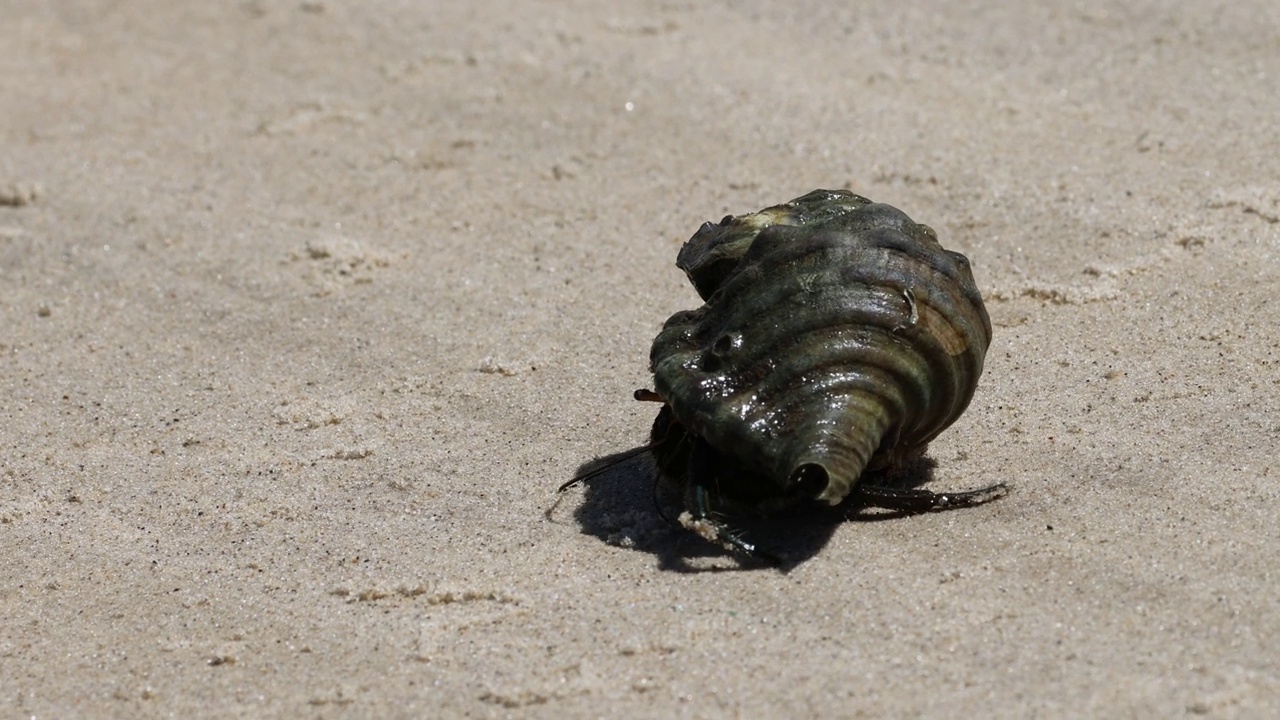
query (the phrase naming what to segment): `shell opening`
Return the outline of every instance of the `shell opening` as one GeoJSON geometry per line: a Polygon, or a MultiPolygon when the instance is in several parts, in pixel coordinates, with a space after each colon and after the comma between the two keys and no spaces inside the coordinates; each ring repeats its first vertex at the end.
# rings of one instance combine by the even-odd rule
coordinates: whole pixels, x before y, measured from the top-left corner
{"type": "Polygon", "coordinates": [[[828,472],[823,466],[813,463],[807,463],[799,466],[793,471],[789,479],[789,491],[794,495],[809,498],[816,498],[826,490],[830,480],[828,472]]]}

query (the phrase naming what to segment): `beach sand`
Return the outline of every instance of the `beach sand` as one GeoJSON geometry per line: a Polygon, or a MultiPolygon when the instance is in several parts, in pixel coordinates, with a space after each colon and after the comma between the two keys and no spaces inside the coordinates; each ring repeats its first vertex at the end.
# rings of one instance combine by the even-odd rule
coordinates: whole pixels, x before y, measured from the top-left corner
{"type": "Polygon", "coordinates": [[[0,5],[0,549],[0,713],[7,717],[1275,717],[1279,715],[1280,302],[1280,6],[1270,0],[1004,3],[644,2],[136,2],[11,0],[0,5]],[[1009,483],[1010,495],[974,509],[793,528],[810,545],[786,571],[745,566],[657,514],[651,469],[638,458],[557,497],[555,490],[591,460],[645,444],[656,407],[630,398],[650,384],[648,347],[667,316],[700,304],[674,257],[700,223],[786,201],[815,188],[845,188],[900,208],[970,258],[995,328],[986,370],[969,411],[931,446],[934,490],[1009,483]]]}

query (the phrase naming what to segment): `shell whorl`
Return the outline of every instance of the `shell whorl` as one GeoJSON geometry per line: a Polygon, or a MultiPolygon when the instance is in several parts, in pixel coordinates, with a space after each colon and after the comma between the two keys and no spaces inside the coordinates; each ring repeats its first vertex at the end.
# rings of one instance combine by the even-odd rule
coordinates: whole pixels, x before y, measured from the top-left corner
{"type": "Polygon", "coordinates": [[[743,468],[766,476],[783,488],[821,467],[827,481],[816,498],[835,505],[849,495],[864,470],[886,466],[924,446],[958,417],[972,398],[991,336],[991,326],[964,255],[943,249],[930,228],[913,222],[899,210],[844,191],[816,191],[784,205],[706,225],[682,248],[678,262],[706,301],[700,309],[672,315],[653,344],[651,359],[656,389],[685,427],[743,468]]]}

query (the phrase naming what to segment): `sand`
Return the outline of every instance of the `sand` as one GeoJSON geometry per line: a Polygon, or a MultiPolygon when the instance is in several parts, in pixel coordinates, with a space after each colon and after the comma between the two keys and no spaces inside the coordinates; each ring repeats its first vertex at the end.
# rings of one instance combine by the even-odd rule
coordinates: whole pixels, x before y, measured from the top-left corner
{"type": "Polygon", "coordinates": [[[0,584],[0,713],[7,717],[1275,717],[1280,714],[1278,572],[1280,288],[1280,6],[1270,0],[1000,3],[392,2],[9,2],[0,3],[0,584]],[[784,201],[815,188],[843,187],[901,208],[972,259],[996,332],[971,409],[930,448],[936,490],[1009,482],[1009,496],[976,508],[807,529],[811,547],[786,571],[746,567],[656,514],[647,465],[636,459],[558,499],[554,490],[592,459],[644,444],[656,406],[631,400],[632,389],[649,386],[648,346],[668,315],[699,304],[674,255],[702,222],[784,201]]]}

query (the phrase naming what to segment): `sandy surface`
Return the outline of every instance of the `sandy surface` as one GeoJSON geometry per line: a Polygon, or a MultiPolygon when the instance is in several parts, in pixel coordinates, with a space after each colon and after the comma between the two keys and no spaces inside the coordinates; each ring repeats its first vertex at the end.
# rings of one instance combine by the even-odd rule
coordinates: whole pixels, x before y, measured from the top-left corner
{"type": "Polygon", "coordinates": [[[1279,566],[1280,336],[1280,6],[1271,0],[1012,3],[879,3],[321,2],[168,3],[11,0],[0,4],[0,652],[0,715],[9,716],[503,717],[690,716],[1276,717],[1280,710],[1279,566]],[[656,516],[644,465],[633,462],[555,502],[555,488],[593,458],[644,443],[655,407],[629,398],[648,383],[648,344],[669,314],[699,304],[673,258],[701,222],[787,200],[816,187],[844,187],[903,209],[971,258],[997,333],[971,410],[931,447],[936,488],[1010,482],[1013,494],[981,508],[830,527],[790,572],[746,568],[656,516]]]}

